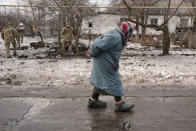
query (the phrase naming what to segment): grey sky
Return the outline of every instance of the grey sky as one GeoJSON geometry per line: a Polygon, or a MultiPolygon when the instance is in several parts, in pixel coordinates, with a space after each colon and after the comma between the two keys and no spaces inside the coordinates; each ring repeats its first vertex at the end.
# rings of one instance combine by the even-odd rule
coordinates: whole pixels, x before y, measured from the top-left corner
{"type": "Polygon", "coordinates": [[[3,5],[12,4],[16,4],[17,2],[16,1],[18,0],[0,0],[0,4],[3,5]]]}
{"type": "Polygon", "coordinates": [[[109,0],[90,0],[90,2],[95,3],[97,3],[99,5],[105,5],[109,4],[109,0]]]}
{"type": "MultiPolygon", "coordinates": [[[[6,5],[9,4],[7,5],[12,4],[17,4],[17,0],[0,0],[0,5],[6,5]]],[[[109,2],[109,0],[90,0],[90,2],[99,4],[100,5],[107,5],[109,2]]],[[[19,3],[21,0],[18,0],[19,3]]]]}

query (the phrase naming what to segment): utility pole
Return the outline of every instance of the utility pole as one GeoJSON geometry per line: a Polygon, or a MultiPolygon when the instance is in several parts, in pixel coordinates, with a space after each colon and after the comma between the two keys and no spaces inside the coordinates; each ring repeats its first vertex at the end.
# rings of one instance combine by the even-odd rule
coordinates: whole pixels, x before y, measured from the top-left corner
{"type": "Polygon", "coordinates": [[[18,18],[17,22],[19,22],[20,17],[19,4],[18,0],[17,0],[18,10],[18,17],[16,18],[18,18]]]}

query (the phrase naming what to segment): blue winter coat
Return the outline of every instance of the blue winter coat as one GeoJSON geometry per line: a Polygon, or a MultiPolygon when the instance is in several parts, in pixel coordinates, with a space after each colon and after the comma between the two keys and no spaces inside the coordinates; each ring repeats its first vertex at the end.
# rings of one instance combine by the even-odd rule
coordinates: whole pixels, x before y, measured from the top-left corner
{"type": "Polygon", "coordinates": [[[100,89],[109,94],[113,96],[124,96],[124,90],[122,84],[122,83],[118,69],[119,69],[119,60],[122,53],[122,51],[124,47],[123,42],[125,37],[116,29],[113,30],[102,35],[97,38],[90,47],[90,54],[93,58],[93,68],[91,74],[90,80],[91,84],[95,86],[98,89],[100,89]]]}

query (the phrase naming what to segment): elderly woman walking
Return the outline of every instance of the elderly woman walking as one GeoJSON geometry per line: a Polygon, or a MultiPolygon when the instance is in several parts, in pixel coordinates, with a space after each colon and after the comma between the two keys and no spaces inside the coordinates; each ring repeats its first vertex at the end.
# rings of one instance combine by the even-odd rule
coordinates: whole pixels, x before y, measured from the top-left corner
{"type": "Polygon", "coordinates": [[[119,72],[119,60],[122,53],[122,51],[126,45],[128,39],[132,34],[132,33],[136,28],[136,27],[133,23],[126,21],[128,22],[120,22],[115,29],[105,33],[97,38],[96,39],[90,47],[90,49],[87,53],[87,55],[93,57],[93,68],[91,74],[90,81],[92,85],[94,85],[92,96],[89,100],[88,103],[88,107],[91,108],[105,108],[107,104],[105,103],[107,102],[100,101],[99,98],[100,94],[114,96],[115,102],[116,102],[115,107],[115,111],[118,112],[124,112],[129,111],[135,106],[131,104],[130,105],[125,103],[122,99],[121,97],[124,96],[124,90],[122,84],[122,83],[119,72]]]}

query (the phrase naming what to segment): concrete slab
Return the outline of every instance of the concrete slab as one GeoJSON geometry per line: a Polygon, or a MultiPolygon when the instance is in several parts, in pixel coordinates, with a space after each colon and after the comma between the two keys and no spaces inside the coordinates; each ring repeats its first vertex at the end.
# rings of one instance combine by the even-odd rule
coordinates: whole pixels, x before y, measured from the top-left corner
{"type": "MultiPolygon", "coordinates": [[[[27,114],[26,110],[21,113],[24,118],[19,120],[14,126],[7,125],[7,129],[15,131],[117,131],[121,130],[122,126],[124,122],[130,122],[134,131],[194,131],[196,128],[195,122],[196,124],[196,97],[155,97],[127,97],[126,100],[129,103],[134,103],[135,105],[133,112],[123,113],[114,113],[114,102],[112,97],[108,96],[105,96],[100,98],[108,102],[107,108],[103,109],[88,109],[86,105],[89,97],[71,98],[42,99],[38,98],[20,98],[18,101],[14,98],[7,98],[6,103],[15,110],[14,114],[22,110],[19,108],[15,108],[20,100],[21,107],[25,106],[27,110],[30,106],[26,107],[27,103],[32,106],[27,114]]],[[[5,99],[0,99],[1,110],[2,108],[5,103],[5,99]]],[[[9,114],[10,111],[0,110],[4,114],[9,114]]],[[[18,117],[17,115],[10,115],[10,118],[14,119],[18,117]]]]}
{"type": "Polygon", "coordinates": [[[27,102],[26,104],[22,103],[21,104],[21,100],[13,99],[9,100],[11,99],[1,99],[0,102],[0,131],[1,129],[4,130],[8,128],[6,127],[11,128],[9,127],[14,127],[17,123],[23,119],[24,119],[24,115],[28,113],[30,108],[31,108],[31,104],[30,106],[27,102]]]}

